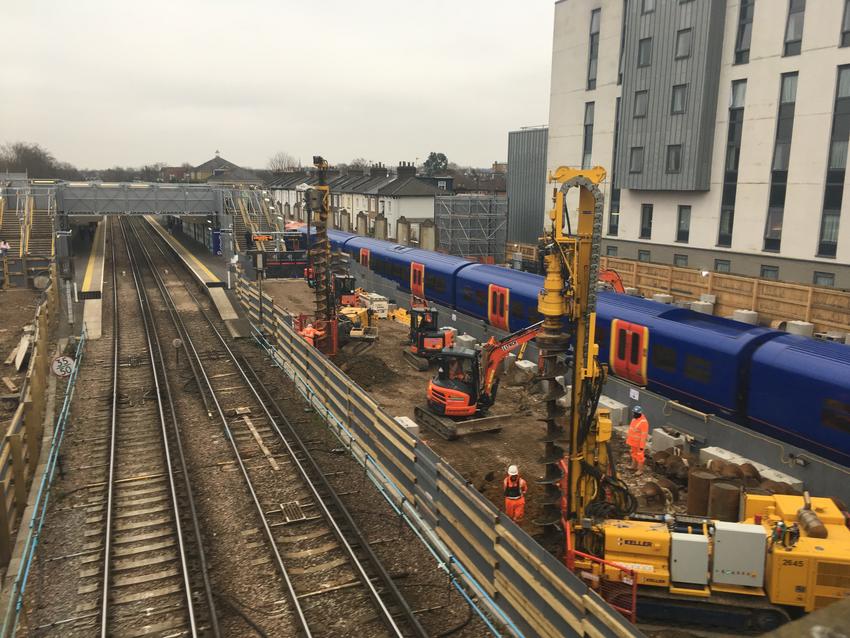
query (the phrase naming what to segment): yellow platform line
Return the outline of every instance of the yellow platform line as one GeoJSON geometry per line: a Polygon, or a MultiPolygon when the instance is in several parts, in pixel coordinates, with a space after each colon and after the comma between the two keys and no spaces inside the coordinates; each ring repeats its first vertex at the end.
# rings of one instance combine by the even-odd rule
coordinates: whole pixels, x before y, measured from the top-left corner
{"type": "Polygon", "coordinates": [[[220,282],[221,280],[215,275],[193,254],[163,228],[156,220],[154,216],[148,215],[143,215],[144,219],[151,224],[158,234],[168,242],[178,253],[182,258],[191,260],[198,268],[203,273],[207,274],[209,279],[204,281],[205,284],[220,282]]]}
{"type": "Polygon", "coordinates": [[[91,284],[94,272],[95,265],[98,259],[103,259],[105,252],[105,244],[104,240],[105,236],[105,223],[103,220],[98,223],[92,245],[92,251],[89,257],[83,281],[82,290],[84,293],[91,290],[91,284]]]}

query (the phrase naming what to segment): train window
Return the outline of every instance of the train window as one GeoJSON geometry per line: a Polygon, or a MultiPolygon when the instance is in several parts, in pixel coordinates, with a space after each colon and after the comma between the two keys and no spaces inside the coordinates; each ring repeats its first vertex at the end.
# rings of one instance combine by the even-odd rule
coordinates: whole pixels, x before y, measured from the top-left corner
{"type": "Polygon", "coordinates": [[[495,290],[493,290],[491,294],[491,307],[495,312],[497,308],[498,299],[497,301],[497,294],[495,290]]]}
{"type": "Polygon", "coordinates": [[[468,286],[464,286],[461,293],[464,301],[472,303],[474,296],[472,289],[468,286]]]}
{"type": "Polygon", "coordinates": [[[709,384],[711,381],[711,362],[704,358],[693,355],[687,355],[685,360],[684,371],[685,377],[702,384],[709,384]]]}
{"type": "Polygon", "coordinates": [[[609,331],[607,327],[603,327],[597,326],[595,333],[595,339],[596,343],[601,345],[607,344],[610,336],[609,331]]]}
{"type": "Polygon", "coordinates": [[[486,303],[486,298],[487,300],[486,294],[483,290],[475,291],[475,301],[479,306],[484,307],[486,303]]]}
{"type": "Polygon", "coordinates": [[[627,337],[627,333],[625,329],[619,329],[618,332],[617,357],[618,360],[624,360],[626,356],[627,337]]]}
{"type": "Polygon", "coordinates": [[[632,364],[635,365],[639,364],[640,346],[641,344],[639,339],[636,334],[633,334],[631,340],[631,348],[630,359],[632,364]]]}
{"type": "Polygon", "coordinates": [[[440,293],[445,292],[446,287],[444,277],[430,274],[426,273],[425,277],[426,287],[428,290],[440,293]]]}
{"type": "Polygon", "coordinates": [[[501,294],[500,296],[499,294],[499,310],[498,312],[499,316],[504,317],[505,315],[505,294],[501,294]]]}
{"type": "Polygon", "coordinates": [[[658,344],[654,344],[651,349],[651,360],[654,367],[666,372],[675,373],[677,365],[677,354],[674,348],[658,344]]]}
{"type": "Polygon", "coordinates": [[[828,399],[823,402],[821,420],[825,426],[850,434],[850,404],[832,399],[828,399]]]}

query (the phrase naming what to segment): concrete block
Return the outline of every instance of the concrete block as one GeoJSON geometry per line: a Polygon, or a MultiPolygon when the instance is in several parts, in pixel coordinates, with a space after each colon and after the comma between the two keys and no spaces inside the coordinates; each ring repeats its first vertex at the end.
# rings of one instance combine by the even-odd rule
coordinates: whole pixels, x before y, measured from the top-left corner
{"type": "Polygon", "coordinates": [[[513,361],[506,362],[507,380],[508,385],[526,385],[532,382],[536,378],[538,370],[535,362],[527,360],[517,360],[514,354],[513,361]]]}
{"type": "Polygon", "coordinates": [[[672,306],[679,308],[689,309],[691,305],[691,302],[684,300],[678,300],[673,302],[672,306]]]}
{"type": "Polygon", "coordinates": [[[666,304],[671,304],[673,301],[673,296],[665,293],[657,293],[652,296],[653,301],[666,304]]]}
{"type": "Polygon", "coordinates": [[[792,334],[811,337],[814,331],[814,326],[812,323],[798,320],[788,321],[786,327],[787,331],[792,334]]]}
{"type": "Polygon", "coordinates": [[[566,409],[570,408],[571,404],[571,384],[563,386],[565,392],[563,396],[556,400],[556,404],[561,407],[566,409]]]}
{"type": "Polygon", "coordinates": [[[600,397],[599,406],[610,410],[612,423],[615,428],[621,426],[628,424],[628,406],[604,395],[600,397]]]}
{"type": "Polygon", "coordinates": [[[398,416],[394,418],[397,423],[408,433],[418,437],[419,435],[419,425],[414,421],[408,417],[404,416],[398,416]]]}
{"type": "Polygon", "coordinates": [[[752,325],[758,325],[758,313],[755,311],[744,309],[736,309],[733,314],[733,318],[734,320],[752,325]]]}
{"type": "Polygon", "coordinates": [[[684,452],[688,452],[688,445],[685,436],[677,432],[672,434],[666,431],[662,428],[657,428],[652,430],[652,435],[649,447],[652,452],[665,451],[672,447],[680,447],[684,452]]]}
{"type": "Polygon", "coordinates": [[[706,302],[712,304],[713,306],[716,302],[716,296],[712,294],[701,294],[700,297],[700,301],[706,302]]]}
{"type": "Polygon", "coordinates": [[[849,332],[845,338],[845,344],[850,345],[850,334],[849,332]]]}
{"type": "Polygon", "coordinates": [[[626,294],[630,296],[640,296],[639,290],[637,288],[631,287],[626,287],[624,288],[625,294],[626,294]]]}
{"type": "Polygon", "coordinates": [[[457,348],[463,348],[474,349],[477,343],[476,338],[468,334],[464,333],[455,337],[455,343],[457,348]]]}
{"type": "Polygon", "coordinates": [[[714,308],[714,304],[708,302],[702,301],[695,301],[690,304],[691,310],[701,313],[710,315],[713,314],[714,308]]]}

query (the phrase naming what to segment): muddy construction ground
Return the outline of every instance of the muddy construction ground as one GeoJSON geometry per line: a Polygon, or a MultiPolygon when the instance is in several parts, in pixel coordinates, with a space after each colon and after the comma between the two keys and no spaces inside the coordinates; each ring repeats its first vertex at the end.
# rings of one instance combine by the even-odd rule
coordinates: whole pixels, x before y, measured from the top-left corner
{"type": "MultiPolygon", "coordinates": [[[[500,509],[504,504],[501,483],[509,464],[517,464],[529,484],[525,520],[520,524],[529,533],[536,536],[542,530],[532,522],[542,514],[543,487],[534,480],[543,476],[543,444],[538,441],[545,431],[545,424],[540,421],[545,411],[545,405],[524,387],[510,387],[503,381],[499,388],[496,403],[490,411],[492,415],[515,414],[500,432],[475,434],[448,442],[427,428],[420,428],[420,438],[445,459],[500,509]]],[[[434,374],[434,369],[422,372],[416,370],[403,358],[402,351],[407,342],[408,326],[389,320],[378,320],[379,337],[374,346],[364,353],[355,356],[348,351],[352,346],[345,346],[335,359],[336,364],[368,392],[393,416],[406,416],[413,419],[415,406],[425,406],[428,378],[434,374]]],[[[313,291],[301,280],[266,280],[262,290],[273,297],[276,304],[292,313],[311,313],[313,308],[313,291]]],[[[659,479],[649,469],[640,477],[628,469],[629,457],[621,436],[615,434],[614,449],[618,462],[618,472],[636,496],[643,493],[645,483],[659,479]]],[[[664,504],[656,499],[648,503],[640,497],[641,511],[658,512],[663,510],[664,504]]],[[[686,498],[684,489],[680,489],[675,507],[680,510],[686,498]]]]}

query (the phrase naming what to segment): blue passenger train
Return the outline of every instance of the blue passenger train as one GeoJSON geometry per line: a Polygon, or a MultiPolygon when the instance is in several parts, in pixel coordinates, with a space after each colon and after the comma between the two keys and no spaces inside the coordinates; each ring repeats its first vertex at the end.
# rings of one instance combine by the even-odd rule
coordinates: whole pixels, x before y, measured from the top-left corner
{"type": "MultiPolygon", "coordinates": [[[[701,411],[719,415],[850,467],[850,349],[846,345],[817,341],[625,295],[601,291],[597,308],[596,336],[600,356],[613,374],[701,411]]],[[[401,290],[445,305],[506,331],[514,331],[538,321],[537,294],[544,284],[541,276],[337,231],[328,231],[332,248],[345,252],[363,266],[397,283],[401,290]]]]}

